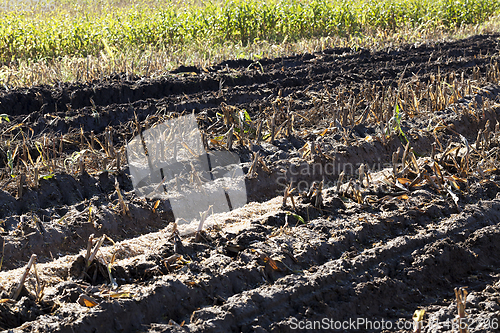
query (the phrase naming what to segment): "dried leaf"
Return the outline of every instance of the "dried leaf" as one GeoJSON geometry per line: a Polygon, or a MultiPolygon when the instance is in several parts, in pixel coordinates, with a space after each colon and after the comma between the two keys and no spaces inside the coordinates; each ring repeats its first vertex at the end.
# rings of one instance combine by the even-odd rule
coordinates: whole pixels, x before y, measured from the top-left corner
{"type": "Polygon", "coordinates": [[[438,125],[434,128],[433,133],[434,133],[440,130],[448,128],[446,127],[448,126],[438,125]]]}
{"type": "Polygon", "coordinates": [[[416,154],[412,152],[410,155],[411,157],[411,159],[415,172],[418,173],[420,172],[420,169],[417,162],[415,155],[416,154]]]}
{"type": "Polygon", "coordinates": [[[439,165],[437,162],[434,162],[434,168],[436,173],[439,178],[443,179],[443,178],[440,166],[439,165]]]}
{"type": "Polygon", "coordinates": [[[160,204],[160,200],[157,200],[155,203],[154,207],[153,208],[153,213],[155,213],[157,208],[158,208],[159,204],[160,204]]]}
{"type": "Polygon", "coordinates": [[[385,185],[391,186],[395,186],[395,185],[389,178],[385,177],[385,178],[381,180],[385,185]]]}
{"type": "Polygon", "coordinates": [[[251,251],[257,253],[264,262],[269,264],[273,270],[280,271],[282,270],[277,266],[276,262],[263,252],[255,249],[251,249],[251,251]]]}
{"type": "Polygon", "coordinates": [[[408,191],[408,189],[398,181],[396,181],[395,185],[394,183],[395,187],[396,187],[404,191],[408,191]]]}
{"type": "Polygon", "coordinates": [[[458,149],[461,147],[457,146],[451,149],[446,152],[445,152],[444,156],[450,155],[454,152],[458,150],[458,149]]]}
{"type": "Polygon", "coordinates": [[[214,139],[210,139],[210,141],[213,145],[218,146],[222,146],[224,143],[220,141],[214,139]]]}
{"type": "Polygon", "coordinates": [[[95,299],[94,299],[91,297],[84,294],[81,294],[79,297],[77,302],[81,305],[84,306],[89,307],[93,307],[99,304],[98,303],[95,299]]]}
{"type": "Polygon", "coordinates": [[[298,151],[301,155],[302,158],[305,158],[310,152],[310,148],[308,143],[306,143],[303,147],[298,150],[298,151]]]}
{"type": "Polygon", "coordinates": [[[92,224],[92,207],[90,204],[89,209],[89,223],[92,224]]]}
{"type": "Polygon", "coordinates": [[[131,297],[131,293],[127,292],[122,292],[120,293],[114,293],[109,295],[110,297],[115,298],[129,298],[131,297]]]}
{"type": "Polygon", "coordinates": [[[460,190],[460,186],[454,181],[450,179],[449,181],[452,186],[453,186],[455,190],[460,190]]]}
{"type": "Polygon", "coordinates": [[[85,305],[85,306],[90,307],[96,306],[98,303],[85,299],[83,299],[83,301],[85,305]]]}
{"type": "Polygon", "coordinates": [[[178,260],[182,259],[182,255],[178,254],[173,254],[173,255],[167,258],[162,260],[165,264],[168,263],[170,264],[173,263],[178,260]]]}
{"type": "Polygon", "coordinates": [[[459,176],[452,175],[451,177],[453,180],[465,183],[467,183],[467,180],[463,178],[457,177],[459,176]]]}
{"type": "Polygon", "coordinates": [[[425,310],[423,309],[419,309],[421,310],[415,310],[415,311],[412,318],[414,319],[412,320],[419,322],[423,320],[425,314],[425,310]]]}
{"type": "Polygon", "coordinates": [[[264,262],[269,263],[269,264],[273,270],[277,271],[281,271],[280,270],[275,261],[269,257],[266,256],[264,259],[264,262]]]}
{"type": "Polygon", "coordinates": [[[24,125],[24,123],[20,123],[12,127],[8,130],[5,132],[9,132],[15,129],[24,125]]]}
{"type": "Polygon", "coordinates": [[[407,185],[411,183],[412,181],[407,178],[397,178],[397,181],[403,185],[407,185]]]}

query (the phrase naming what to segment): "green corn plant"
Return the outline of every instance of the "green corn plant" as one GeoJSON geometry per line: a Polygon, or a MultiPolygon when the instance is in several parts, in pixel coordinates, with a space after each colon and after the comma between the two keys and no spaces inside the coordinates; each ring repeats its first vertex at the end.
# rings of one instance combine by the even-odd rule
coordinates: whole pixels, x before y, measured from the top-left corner
{"type": "Polygon", "coordinates": [[[140,1],[132,1],[128,4],[114,0],[103,3],[100,11],[95,11],[95,3],[85,2],[52,2],[53,10],[15,11],[1,8],[0,37],[2,44],[0,51],[0,62],[8,63],[13,60],[46,60],[69,56],[84,57],[103,53],[114,62],[122,51],[136,50],[142,53],[149,50],[163,50],[173,46],[177,49],[197,43],[209,46],[222,45],[228,43],[246,45],[261,41],[278,42],[294,42],[303,38],[352,35],[375,29],[397,30],[406,26],[431,28],[441,26],[450,28],[483,22],[499,11],[500,3],[496,0],[421,0],[415,1],[393,0],[382,1],[364,0],[314,0],[310,1],[282,0],[259,1],[255,0],[231,0],[173,3],[169,1],[137,5],[140,1]]]}
{"type": "Polygon", "coordinates": [[[386,134],[389,135],[391,131],[393,131],[398,134],[403,144],[406,145],[409,141],[406,135],[402,129],[401,126],[402,113],[400,112],[398,103],[397,102],[394,108],[394,112],[393,117],[389,120],[388,125],[386,129],[386,134]]]}

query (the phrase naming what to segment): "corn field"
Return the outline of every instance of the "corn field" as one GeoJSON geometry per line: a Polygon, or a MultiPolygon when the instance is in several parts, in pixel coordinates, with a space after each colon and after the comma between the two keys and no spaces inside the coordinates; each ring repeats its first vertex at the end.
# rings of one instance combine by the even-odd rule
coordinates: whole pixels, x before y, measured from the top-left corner
{"type": "Polygon", "coordinates": [[[17,8],[13,5],[0,11],[0,63],[11,64],[21,60],[36,60],[53,59],[65,56],[79,56],[96,55],[102,52],[111,59],[118,53],[127,50],[143,51],[149,49],[159,50],[176,45],[182,46],[200,42],[209,45],[221,45],[229,43],[245,45],[264,40],[273,42],[294,41],[307,38],[333,36],[357,36],[373,29],[397,30],[406,27],[417,29],[452,28],[483,22],[498,12],[500,4],[499,0],[422,0],[414,1],[390,0],[386,1],[330,0],[299,1],[295,0],[275,0],[263,2],[252,0],[237,0],[194,3],[176,2],[123,4],[115,1],[107,2],[96,2],[90,1],[73,4],[66,2],[52,3],[50,7],[29,7],[17,8]]]}

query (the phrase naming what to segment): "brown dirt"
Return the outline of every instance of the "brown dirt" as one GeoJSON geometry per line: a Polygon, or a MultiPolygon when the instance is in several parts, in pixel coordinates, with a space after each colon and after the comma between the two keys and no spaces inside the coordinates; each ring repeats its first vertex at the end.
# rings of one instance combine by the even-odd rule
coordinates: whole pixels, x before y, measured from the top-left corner
{"type": "MultiPolygon", "coordinates": [[[[412,45],[380,51],[341,49],[278,59],[228,61],[212,68],[180,68],[161,79],[132,78],[120,73],[99,82],[60,84],[12,90],[0,89],[0,114],[7,114],[10,121],[0,122],[0,215],[3,247],[0,298],[0,329],[18,332],[271,332],[315,331],[305,325],[333,320],[335,324],[360,320],[385,321],[385,329],[360,325],[344,327],[337,331],[407,332],[412,316],[416,309],[426,309],[423,332],[452,332],[458,312],[453,288],[468,287],[466,307],[470,332],[493,332],[500,319],[500,173],[497,167],[500,133],[496,125],[500,115],[499,35],[483,35],[457,41],[425,45],[412,45]],[[176,238],[172,233],[173,215],[169,200],[146,200],[135,196],[123,146],[139,132],[175,116],[193,111],[213,150],[222,150],[229,125],[218,114],[247,111],[252,120],[251,129],[230,148],[242,161],[249,204],[216,217],[217,226],[206,230],[198,242],[193,234],[176,238]],[[393,153],[400,147],[399,164],[408,138],[419,170],[399,177],[402,186],[391,181],[393,153]],[[40,299],[35,299],[36,280],[32,269],[19,298],[8,301],[32,254],[38,255],[37,272],[45,287],[40,299]],[[84,258],[90,234],[97,238],[106,233],[116,244],[107,239],[88,271],[84,258]],[[269,132],[267,121],[273,118],[278,129],[286,120],[293,121],[288,133],[285,124],[274,139],[256,142],[253,130],[264,119],[263,134],[269,132]],[[324,183],[321,206],[303,194],[316,180],[324,183]],[[294,204],[283,205],[283,190],[291,181],[297,189],[294,204]],[[366,163],[372,178],[371,184],[357,182],[360,163],[366,163]],[[122,214],[114,181],[119,185],[131,213],[122,214]],[[82,293],[97,300],[97,306],[87,308],[76,301],[82,293]],[[114,255],[111,271],[118,288],[112,289],[106,266],[114,255]],[[392,119],[396,103],[402,114],[399,130],[392,119]],[[254,173],[248,172],[256,151],[262,158],[254,173]],[[17,183],[23,173],[27,179],[20,197],[17,183]],[[105,150],[106,133],[110,133],[114,148],[105,150]],[[83,157],[84,171],[72,157],[79,152],[83,157]],[[34,176],[35,163],[43,177],[36,186],[34,176]],[[338,193],[336,184],[343,169],[346,173],[338,193]],[[347,181],[360,188],[360,201],[347,181]],[[308,144],[319,150],[304,155],[308,144]],[[7,151],[15,155],[10,170],[7,151]],[[479,130],[488,135],[477,140],[479,130]],[[410,189],[403,178],[414,184],[410,189]]],[[[408,169],[416,169],[410,158],[408,169]]]]}

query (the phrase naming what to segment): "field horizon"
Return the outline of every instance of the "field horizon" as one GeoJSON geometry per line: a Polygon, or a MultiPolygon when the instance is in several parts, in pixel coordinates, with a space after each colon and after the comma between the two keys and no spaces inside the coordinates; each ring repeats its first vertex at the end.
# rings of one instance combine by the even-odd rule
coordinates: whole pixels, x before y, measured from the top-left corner
{"type": "Polygon", "coordinates": [[[16,87],[74,81],[79,82],[98,79],[118,73],[125,73],[130,76],[159,77],[180,66],[193,66],[207,68],[228,59],[245,59],[254,60],[321,51],[332,47],[366,48],[374,50],[406,44],[450,40],[499,30],[499,1],[485,0],[463,1],[411,1],[391,0],[380,2],[354,0],[346,1],[313,1],[277,0],[264,3],[256,1],[188,2],[133,1],[129,3],[114,0],[98,1],[83,1],[75,2],[37,2],[37,8],[3,8],[0,13],[4,17],[0,24],[0,83],[5,87],[16,87]]]}

